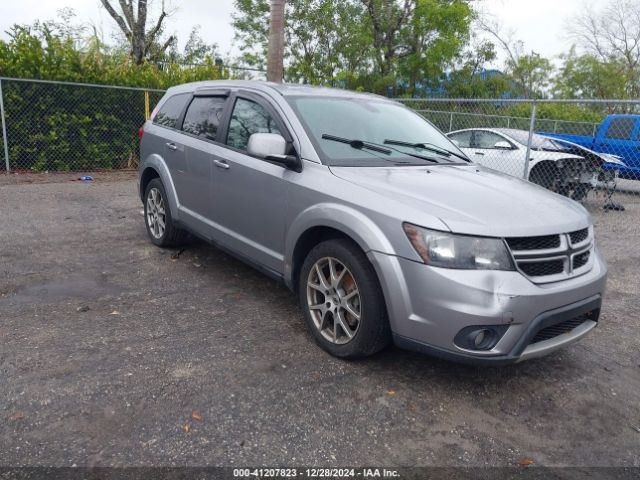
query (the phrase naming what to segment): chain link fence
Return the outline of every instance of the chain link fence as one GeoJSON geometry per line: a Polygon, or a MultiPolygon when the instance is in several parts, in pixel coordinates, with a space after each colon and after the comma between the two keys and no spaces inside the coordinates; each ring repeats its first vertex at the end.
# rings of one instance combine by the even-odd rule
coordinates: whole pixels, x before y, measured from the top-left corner
{"type": "MultiPolygon", "coordinates": [[[[620,225],[637,233],[640,225],[640,101],[554,101],[447,99],[433,99],[398,99],[404,104],[417,111],[436,125],[474,162],[511,176],[523,178],[580,202],[592,212],[605,213],[620,219],[620,225]]],[[[6,78],[0,77],[0,110],[2,124],[0,172],[81,171],[134,168],[138,165],[138,131],[164,93],[160,90],[6,78]]]]}
{"type": "Polygon", "coordinates": [[[581,202],[592,212],[621,212],[629,210],[639,214],[638,218],[632,216],[636,231],[640,217],[640,101],[571,101],[555,100],[531,101],[523,100],[421,99],[397,99],[418,112],[437,126],[474,162],[508,175],[526,179],[543,187],[581,202]]]}
{"type": "Polygon", "coordinates": [[[0,78],[2,133],[0,149],[4,157],[3,168],[11,172],[73,171],[134,168],[138,165],[138,143],[137,132],[165,91],[157,90],[47,81],[0,78]]]}

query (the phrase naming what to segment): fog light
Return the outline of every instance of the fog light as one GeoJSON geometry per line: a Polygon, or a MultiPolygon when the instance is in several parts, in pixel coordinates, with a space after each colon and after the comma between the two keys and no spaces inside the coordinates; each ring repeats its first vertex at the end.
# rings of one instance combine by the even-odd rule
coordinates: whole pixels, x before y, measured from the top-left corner
{"type": "Polygon", "coordinates": [[[490,350],[495,347],[498,342],[502,337],[508,328],[506,325],[499,325],[497,326],[473,326],[462,329],[456,336],[454,343],[459,347],[468,350],[472,350],[485,351],[490,350]]]}
{"type": "Polygon", "coordinates": [[[481,330],[481,331],[477,333],[475,337],[474,342],[476,348],[480,348],[484,341],[486,337],[486,332],[488,332],[488,330],[481,330]]]}
{"type": "Polygon", "coordinates": [[[488,329],[484,329],[475,333],[474,344],[475,348],[479,350],[487,350],[493,347],[497,341],[495,341],[497,336],[493,330],[488,329]]]}

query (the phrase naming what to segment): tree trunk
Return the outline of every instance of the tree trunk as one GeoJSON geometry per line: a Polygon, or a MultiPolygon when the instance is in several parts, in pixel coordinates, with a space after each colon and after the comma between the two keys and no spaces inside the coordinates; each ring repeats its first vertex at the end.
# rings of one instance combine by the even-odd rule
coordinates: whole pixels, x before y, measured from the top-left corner
{"type": "MultiPolygon", "coordinates": [[[[164,10],[164,1],[162,7],[162,11],[154,27],[148,31],[146,30],[147,20],[147,6],[148,0],[138,0],[137,7],[137,17],[136,19],[133,1],[119,0],[120,9],[122,14],[118,13],[111,4],[111,0],[101,0],[102,4],[109,14],[116,22],[122,32],[129,42],[131,47],[131,56],[137,64],[142,64],[148,55],[150,47],[156,42],[157,36],[160,32],[162,28],[162,24],[168,14],[164,10]]],[[[174,40],[173,35],[160,48],[160,53],[163,54],[174,40]]]]}
{"type": "Polygon", "coordinates": [[[268,53],[267,74],[267,80],[273,82],[282,83],[284,74],[284,37],[285,15],[285,0],[271,0],[271,11],[270,32],[268,53]]]}

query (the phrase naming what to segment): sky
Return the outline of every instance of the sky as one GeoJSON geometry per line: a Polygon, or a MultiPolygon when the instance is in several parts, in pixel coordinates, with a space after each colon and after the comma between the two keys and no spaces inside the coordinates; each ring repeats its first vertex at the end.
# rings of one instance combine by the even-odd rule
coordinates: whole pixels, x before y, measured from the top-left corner
{"type": "MultiPolygon", "coordinates": [[[[585,0],[479,0],[485,10],[496,18],[504,27],[515,31],[517,39],[523,40],[527,51],[532,50],[550,58],[568,50],[572,43],[565,33],[567,21],[584,7],[585,0]]],[[[220,51],[224,56],[237,54],[237,50],[233,45],[233,30],[230,24],[234,0],[165,0],[172,14],[167,23],[167,33],[176,33],[181,47],[185,44],[193,25],[201,25],[201,35],[207,43],[215,43],[220,47],[220,51]]],[[[0,0],[0,38],[6,38],[6,30],[15,23],[31,23],[37,19],[47,19],[54,18],[58,10],[65,7],[73,8],[81,22],[97,27],[103,34],[105,39],[109,39],[114,31],[114,23],[102,7],[99,0],[0,0]]],[[[152,0],[156,8],[160,6],[162,0],[152,0]]],[[[112,0],[112,4],[117,5],[118,1],[112,0]]]]}

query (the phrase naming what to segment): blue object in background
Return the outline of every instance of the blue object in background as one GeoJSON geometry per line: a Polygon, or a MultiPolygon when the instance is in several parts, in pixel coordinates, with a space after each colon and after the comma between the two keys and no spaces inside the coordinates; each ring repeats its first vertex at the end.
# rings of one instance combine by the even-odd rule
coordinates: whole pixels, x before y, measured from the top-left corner
{"type": "Polygon", "coordinates": [[[92,176],[83,176],[79,178],[81,179],[79,180],[84,181],[92,181],[94,180],[92,176]]]}
{"type": "Polygon", "coordinates": [[[574,135],[539,132],[543,135],[569,141],[586,147],[598,153],[604,153],[619,156],[626,163],[625,167],[606,163],[604,169],[618,170],[620,178],[635,180],[640,180],[640,115],[624,114],[612,114],[607,116],[598,129],[595,136],[574,135]]]}

